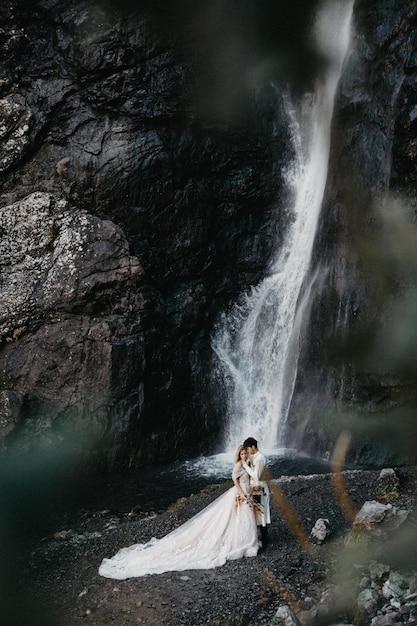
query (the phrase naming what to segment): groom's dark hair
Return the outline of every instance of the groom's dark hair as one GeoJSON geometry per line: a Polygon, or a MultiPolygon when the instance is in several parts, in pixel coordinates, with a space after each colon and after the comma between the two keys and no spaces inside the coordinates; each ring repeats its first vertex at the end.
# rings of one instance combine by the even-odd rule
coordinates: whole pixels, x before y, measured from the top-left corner
{"type": "Polygon", "coordinates": [[[243,443],[243,445],[245,448],[255,446],[257,449],[257,440],[251,437],[248,437],[243,443]]]}

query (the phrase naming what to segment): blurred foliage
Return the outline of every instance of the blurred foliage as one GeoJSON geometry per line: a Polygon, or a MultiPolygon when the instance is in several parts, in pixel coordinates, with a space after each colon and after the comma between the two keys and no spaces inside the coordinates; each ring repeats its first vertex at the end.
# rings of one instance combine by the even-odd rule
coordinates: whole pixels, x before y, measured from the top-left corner
{"type": "MultiPolygon", "coordinates": [[[[339,305],[346,313],[336,322],[336,311],[333,316],[335,331],[330,349],[332,364],[339,373],[339,386],[335,391],[335,403],[321,414],[318,423],[324,434],[334,441],[340,432],[347,430],[352,434],[352,446],[348,456],[350,462],[357,460],[375,465],[379,462],[404,463],[415,463],[417,459],[414,443],[417,433],[417,228],[413,199],[389,192],[365,192],[351,180],[347,180],[342,198],[343,216],[338,219],[338,263],[344,274],[340,282],[339,305]]],[[[349,178],[347,171],[341,176],[349,178]]]]}
{"type": "MultiPolygon", "coordinates": [[[[386,532],[360,525],[355,521],[357,511],[345,486],[343,469],[356,462],[379,468],[416,463],[417,415],[417,230],[414,200],[389,193],[364,192],[349,180],[350,186],[343,199],[345,215],[338,221],[340,249],[349,251],[341,262],[348,278],[344,284],[348,314],[341,324],[338,340],[333,345],[333,364],[341,373],[339,394],[331,408],[323,411],[318,421],[321,435],[329,441],[336,441],[332,454],[332,486],[342,512],[351,529],[342,537],[336,538],[327,563],[328,576],[323,586],[331,590],[322,605],[326,615],[317,617],[316,624],[336,623],[341,620],[360,625],[371,623],[358,613],[357,600],[360,578],[366,575],[372,562],[387,563],[393,569],[411,574],[417,571],[416,516],[414,511],[401,525],[386,532]]],[[[382,501],[396,507],[401,496],[401,484],[386,492],[379,490],[376,481],[373,492],[370,484],[368,499],[382,501]]],[[[290,528],[296,537],[296,529],[290,528]]]]}
{"type": "Polygon", "coordinates": [[[59,516],[74,509],[82,500],[87,484],[83,476],[82,455],[93,443],[87,438],[78,437],[46,442],[27,452],[16,451],[13,447],[0,456],[0,543],[1,547],[0,584],[1,623],[5,626],[47,626],[53,623],[48,617],[48,608],[39,602],[35,591],[21,585],[22,571],[29,568],[30,552],[34,545],[55,528],[59,516]]]}
{"type": "Polygon", "coordinates": [[[390,464],[415,463],[416,456],[415,443],[417,436],[417,422],[415,409],[411,407],[399,407],[390,411],[376,411],[371,414],[367,414],[362,409],[352,410],[334,410],[322,413],[320,426],[332,439],[336,439],[341,432],[348,431],[352,439],[353,454],[349,450],[347,456],[349,465],[358,460],[362,466],[366,465],[372,467],[390,464]]]}
{"type": "Polygon", "coordinates": [[[341,350],[342,359],[347,362],[352,355],[362,363],[365,369],[391,372],[396,368],[403,373],[402,362],[409,373],[414,372],[409,366],[410,355],[414,354],[411,349],[416,339],[417,291],[417,227],[415,211],[412,201],[403,196],[389,192],[372,192],[361,189],[352,172],[348,170],[343,174],[345,188],[343,194],[345,218],[340,220],[338,237],[342,245],[349,250],[349,271],[356,275],[356,289],[365,292],[359,296],[360,306],[352,312],[344,342],[339,342],[335,350],[341,350]],[[367,310],[362,309],[366,302],[367,310]]]}

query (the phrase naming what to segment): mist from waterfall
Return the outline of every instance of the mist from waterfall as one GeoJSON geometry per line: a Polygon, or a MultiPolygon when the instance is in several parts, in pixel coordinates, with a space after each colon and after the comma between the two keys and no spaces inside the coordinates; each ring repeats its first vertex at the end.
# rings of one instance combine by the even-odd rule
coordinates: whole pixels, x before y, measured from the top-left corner
{"type": "Polygon", "coordinates": [[[287,111],[296,155],[285,174],[291,204],[288,208],[290,222],[282,245],[271,263],[269,274],[246,294],[219,326],[213,341],[213,348],[218,357],[227,397],[227,419],[225,450],[231,450],[247,436],[256,437],[264,449],[275,449],[284,446],[283,435],[296,380],[299,351],[300,328],[313,293],[315,277],[310,275],[311,258],[326,184],[330,146],[331,123],[336,90],[348,49],[353,0],[326,0],[318,12],[313,35],[318,52],[328,61],[322,78],[318,79],[314,93],[306,94],[297,110],[287,99],[287,111]]]}

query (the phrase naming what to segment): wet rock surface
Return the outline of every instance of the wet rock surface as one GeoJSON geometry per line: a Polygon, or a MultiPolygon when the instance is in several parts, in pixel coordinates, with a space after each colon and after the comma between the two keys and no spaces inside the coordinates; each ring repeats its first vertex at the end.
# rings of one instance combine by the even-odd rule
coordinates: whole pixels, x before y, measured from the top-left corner
{"type": "MultiPolygon", "coordinates": [[[[44,437],[54,439],[51,430],[73,431],[79,427],[85,432],[85,444],[90,438],[99,437],[109,430],[108,449],[116,452],[115,441],[137,426],[135,422],[143,404],[142,375],[144,365],[142,317],[144,303],[138,289],[143,271],[137,258],[131,255],[125,235],[117,225],[70,206],[65,200],[58,201],[48,193],[36,192],[0,210],[2,280],[0,288],[0,331],[1,337],[0,366],[2,371],[0,429],[2,436],[13,440],[16,430],[27,447],[35,447],[44,437]]],[[[116,458],[109,453],[106,462],[114,463],[116,458]]],[[[100,455],[96,452],[95,464],[100,462],[100,455]]]]}
{"type": "MultiPolygon", "coordinates": [[[[74,626],[81,624],[145,624],[149,626],[196,626],[202,624],[213,626],[269,626],[273,624],[352,624],[366,626],[375,618],[374,625],[390,624],[389,618],[404,624],[415,609],[411,602],[415,596],[412,579],[417,563],[414,544],[417,496],[417,472],[415,468],[396,469],[400,482],[399,496],[391,500],[379,499],[379,503],[410,512],[399,528],[386,530],[376,535],[368,529],[351,528],[345,516],[331,476],[327,474],[279,479],[278,484],[287,502],[307,535],[319,516],[328,519],[333,532],[319,545],[301,545],[285,521],[288,511],[279,510],[274,502],[269,546],[256,557],[233,562],[215,570],[174,572],[123,581],[100,578],[97,571],[102,558],[112,555],[121,547],[164,535],[200,510],[230,484],[215,486],[194,496],[180,500],[167,511],[150,511],[133,501],[131,510],[91,509],[86,508],[57,521],[50,533],[31,547],[30,554],[18,555],[18,580],[12,584],[20,599],[14,609],[14,624],[26,623],[29,614],[31,624],[74,626]]],[[[365,502],[374,500],[379,471],[358,471],[344,472],[345,492],[354,510],[359,511],[365,502]]]]}
{"type": "MultiPolygon", "coordinates": [[[[210,340],[217,320],[242,293],[266,275],[273,252],[281,247],[289,216],[284,179],[293,154],[285,90],[273,87],[294,81],[295,92],[302,91],[319,69],[306,34],[316,2],[301,2],[302,10],[266,3],[252,15],[227,6],[221,15],[186,11],[194,3],[136,3],[107,0],[12,0],[0,6],[0,44],[3,62],[0,71],[0,182],[2,273],[0,292],[3,316],[1,353],[2,441],[6,447],[20,438],[22,448],[34,446],[39,430],[53,437],[52,426],[69,416],[73,431],[91,430],[100,442],[90,453],[91,465],[119,466],[191,456],[218,442],[225,410],[224,397],[212,375],[215,364],[210,340]],[[125,281],[131,259],[137,259],[141,269],[140,281],[125,281]],[[29,362],[28,354],[35,355],[35,368],[19,375],[14,363],[29,362]],[[122,361],[129,374],[124,382],[114,374],[122,361]],[[102,400],[90,402],[90,390],[105,389],[102,400]],[[66,344],[55,361],[53,343],[66,344]],[[87,224],[92,238],[79,239],[87,224]],[[118,436],[107,438],[109,422],[118,436]],[[89,358],[91,347],[104,358],[89,358]],[[67,369],[71,359],[85,365],[67,369]],[[98,228],[108,231],[98,244],[98,228]],[[35,414],[36,429],[27,428],[35,414]],[[99,345],[98,333],[108,338],[99,345]]],[[[360,183],[371,194],[392,188],[415,199],[415,112],[416,74],[414,29],[415,5],[405,0],[374,2],[363,0],[355,4],[354,45],[337,98],[328,195],[315,257],[327,284],[320,286],[305,337],[289,425],[299,442],[298,428],[311,416],[304,443],[324,453],[335,438],[318,425],[323,406],[334,406],[334,398],[367,414],[380,408],[391,411],[409,401],[410,391],[399,376],[383,376],[337,359],[335,346],[348,327],[361,339],[364,327],[385,311],[385,302],[376,303],[366,255],[360,262],[352,241],[344,239],[352,217],[360,213],[359,234],[367,233],[372,216],[368,202],[343,203],[340,196],[360,183]]],[[[372,458],[373,448],[367,443],[356,447],[357,456],[372,458]]]]}
{"type": "Polygon", "coordinates": [[[200,117],[198,99],[199,55],[205,56],[191,29],[188,38],[177,21],[167,22],[167,12],[125,2],[44,0],[28,3],[15,0],[0,7],[0,44],[4,58],[0,78],[0,193],[2,282],[0,286],[2,344],[0,389],[5,397],[2,440],[6,447],[18,439],[24,449],[37,444],[25,418],[34,414],[40,430],[53,437],[52,426],[68,416],[73,432],[88,429],[97,439],[90,456],[91,465],[118,465],[176,457],[178,451],[202,445],[218,431],[218,416],[206,407],[212,323],[227,301],[262,274],[273,245],[280,236],[278,221],[270,219],[282,181],[280,166],[287,158],[286,129],[276,114],[277,96],[271,87],[254,99],[240,120],[200,117]],[[29,362],[31,354],[37,363],[20,374],[13,363],[29,362]],[[82,368],[69,368],[70,362],[84,363],[82,368]],[[118,435],[108,438],[108,424],[118,435]],[[56,343],[66,346],[53,354],[56,343]],[[97,358],[88,358],[97,347],[97,358]]]}
{"type": "Polygon", "coordinates": [[[411,148],[417,129],[413,106],[417,91],[414,24],[417,8],[405,0],[383,1],[377,5],[361,0],[355,2],[351,33],[352,45],[340,83],[333,122],[327,193],[323,203],[321,229],[317,238],[313,264],[321,275],[306,332],[310,338],[302,348],[293,405],[290,415],[291,426],[305,443],[325,451],[333,418],[341,411],[344,424],[349,423],[349,414],[355,413],[361,421],[371,423],[382,433],[385,415],[392,415],[392,423],[404,425],[404,439],[382,460],[387,451],[383,435],[378,442],[368,433],[358,433],[350,455],[365,462],[400,463],[397,459],[412,456],[406,413],[410,412],[414,422],[415,390],[414,366],[396,342],[394,329],[407,323],[399,309],[414,289],[412,253],[401,258],[389,244],[394,219],[399,228],[394,239],[415,248],[414,218],[417,190],[411,170],[415,171],[415,152],[411,148]],[[306,412],[311,416],[306,429],[304,419],[306,412]],[[323,419],[324,405],[331,415],[323,419]],[[390,346],[385,352],[380,346],[390,346]],[[299,422],[304,425],[297,431],[299,422]]]}

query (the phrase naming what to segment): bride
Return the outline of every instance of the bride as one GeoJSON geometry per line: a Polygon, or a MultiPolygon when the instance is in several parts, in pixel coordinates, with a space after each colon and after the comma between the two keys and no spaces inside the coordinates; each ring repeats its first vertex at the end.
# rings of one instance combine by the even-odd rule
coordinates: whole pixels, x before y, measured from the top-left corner
{"type": "Polygon", "coordinates": [[[258,551],[257,529],[254,508],[259,505],[254,504],[249,492],[249,475],[243,467],[248,455],[245,448],[241,445],[236,454],[232,477],[234,486],[185,523],[160,539],[153,538],[145,544],[137,544],[122,549],[110,559],[103,559],[98,573],[106,578],[122,579],[166,572],[196,569],[211,569],[222,565],[229,560],[256,556],[258,551]]]}

